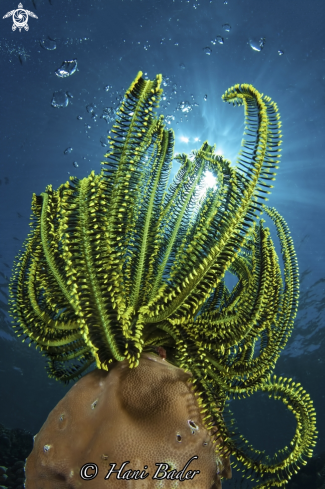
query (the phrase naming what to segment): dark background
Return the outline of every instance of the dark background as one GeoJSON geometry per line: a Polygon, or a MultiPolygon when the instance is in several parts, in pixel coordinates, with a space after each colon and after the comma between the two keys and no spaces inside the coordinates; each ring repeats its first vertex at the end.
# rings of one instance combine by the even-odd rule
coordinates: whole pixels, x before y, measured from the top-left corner
{"type": "MultiPolygon", "coordinates": [[[[234,83],[250,83],[277,102],[283,123],[283,157],[270,203],[277,208],[289,224],[297,251],[301,275],[301,300],[294,332],[276,367],[276,373],[299,381],[313,398],[318,415],[319,440],[314,453],[325,451],[324,426],[324,332],[325,282],[324,245],[325,172],[324,165],[325,93],[325,0],[302,1],[298,0],[198,0],[98,0],[90,2],[83,0],[24,0],[23,6],[38,15],[38,19],[29,18],[29,32],[12,31],[12,18],[2,19],[6,12],[17,8],[17,0],[2,0],[0,16],[0,211],[0,422],[8,427],[20,427],[37,433],[50,411],[69,388],[47,378],[42,355],[18,341],[12,332],[8,312],[8,284],[13,260],[27,235],[32,193],[40,194],[48,183],[57,187],[72,174],[84,178],[92,169],[99,172],[110,125],[102,116],[113,110],[139,70],[152,78],[159,72],[165,76],[165,96],[160,108],[176,135],[176,151],[188,152],[207,140],[234,163],[242,140],[244,110],[224,104],[220,97],[234,83]],[[59,78],[54,74],[64,61],[77,59],[78,71],[66,78],[59,78]],[[70,93],[68,107],[58,109],[51,106],[52,94],[59,89],[70,93]],[[56,50],[45,50],[39,42],[49,37],[56,42],[56,50]],[[249,40],[266,39],[261,52],[252,50],[249,40]],[[190,111],[182,112],[180,103],[189,101],[190,111]],[[224,44],[211,43],[217,36],[223,36],[224,44]],[[231,25],[231,32],[224,31],[223,24],[231,25]],[[63,154],[68,147],[74,148],[70,154],[63,154]],[[212,49],[211,54],[206,54],[206,47],[212,49]]],[[[232,406],[243,434],[258,448],[271,453],[289,443],[295,428],[295,421],[282,404],[256,394],[248,400],[232,402],[232,406]]]]}

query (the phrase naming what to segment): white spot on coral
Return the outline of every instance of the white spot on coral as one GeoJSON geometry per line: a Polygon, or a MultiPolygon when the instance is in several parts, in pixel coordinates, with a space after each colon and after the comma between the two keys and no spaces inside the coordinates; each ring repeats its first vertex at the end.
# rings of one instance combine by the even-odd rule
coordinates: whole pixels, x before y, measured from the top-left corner
{"type": "Polygon", "coordinates": [[[194,421],[190,420],[188,420],[188,424],[191,430],[191,433],[194,434],[195,434],[195,432],[199,430],[199,428],[194,421]]]}
{"type": "Polygon", "coordinates": [[[98,399],[97,399],[91,404],[91,408],[94,409],[95,409],[96,405],[97,407],[98,399]]]}

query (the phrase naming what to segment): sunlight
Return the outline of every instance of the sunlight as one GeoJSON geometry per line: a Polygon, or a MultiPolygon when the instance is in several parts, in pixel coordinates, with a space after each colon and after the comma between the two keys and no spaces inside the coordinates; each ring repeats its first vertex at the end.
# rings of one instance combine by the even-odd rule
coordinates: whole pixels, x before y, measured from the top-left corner
{"type": "Polygon", "coordinates": [[[180,141],[186,143],[190,142],[189,141],[189,138],[188,138],[184,136],[180,136],[180,141]]]}
{"type": "Polygon", "coordinates": [[[202,180],[201,184],[202,188],[198,194],[198,201],[202,201],[201,200],[205,195],[208,188],[212,188],[216,189],[217,184],[217,180],[215,176],[209,171],[206,171],[202,180]]]}

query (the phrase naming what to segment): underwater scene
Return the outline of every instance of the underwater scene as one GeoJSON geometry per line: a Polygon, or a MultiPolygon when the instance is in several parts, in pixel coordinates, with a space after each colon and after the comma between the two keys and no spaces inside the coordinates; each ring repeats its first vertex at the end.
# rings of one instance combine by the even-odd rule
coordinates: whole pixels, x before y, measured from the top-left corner
{"type": "Polygon", "coordinates": [[[325,489],[325,293],[325,165],[325,3],[321,0],[260,0],[24,0],[2,0],[0,15],[0,131],[0,489],[161,489],[165,488],[202,489],[325,489]]]}

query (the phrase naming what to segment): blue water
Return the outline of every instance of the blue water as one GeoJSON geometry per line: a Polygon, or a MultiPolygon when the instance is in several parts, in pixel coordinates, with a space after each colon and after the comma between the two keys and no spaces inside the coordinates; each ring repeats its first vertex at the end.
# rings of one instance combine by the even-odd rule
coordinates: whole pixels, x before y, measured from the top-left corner
{"type": "MultiPolygon", "coordinates": [[[[301,300],[293,334],[276,367],[276,373],[300,382],[314,401],[318,417],[319,438],[315,453],[325,450],[324,388],[325,264],[324,257],[325,185],[325,36],[324,32],[325,4],[323,0],[302,1],[210,0],[98,0],[94,1],[44,0],[25,1],[24,7],[35,13],[39,19],[28,17],[29,31],[12,30],[12,18],[1,19],[6,12],[17,8],[15,0],[3,0],[1,4],[0,37],[0,231],[0,422],[8,427],[21,427],[36,434],[51,410],[69,388],[47,378],[44,360],[39,353],[23,344],[13,335],[8,314],[8,284],[13,260],[28,232],[32,192],[40,194],[49,183],[56,187],[73,175],[84,177],[92,170],[99,171],[113,114],[123,94],[140,69],[151,79],[158,73],[163,73],[165,94],[160,109],[175,132],[176,152],[189,152],[200,147],[203,141],[216,144],[216,150],[234,162],[241,145],[244,115],[241,107],[234,108],[222,102],[221,95],[234,83],[250,83],[277,102],[281,114],[283,134],[282,160],[270,201],[288,222],[297,251],[301,281],[301,300]],[[54,73],[67,61],[78,60],[68,76],[58,76],[54,73]],[[63,107],[57,109],[51,105],[53,98],[62,102],[63,107]]],[[[288,443],[296,425],[283,407],[261,396],[240,402],[233,409],[244,434],[257,448],[272,451],[288,443]]]]}

